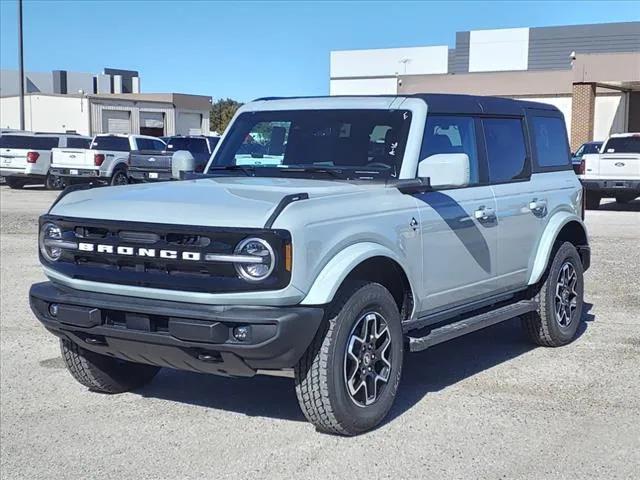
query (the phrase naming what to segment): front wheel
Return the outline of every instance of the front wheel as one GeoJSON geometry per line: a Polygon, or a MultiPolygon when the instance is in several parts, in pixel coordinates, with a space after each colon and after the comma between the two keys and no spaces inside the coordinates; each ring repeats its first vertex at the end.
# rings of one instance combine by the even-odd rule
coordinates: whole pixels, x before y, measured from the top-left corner
{"type": "Polygon", "coordinates": [[[401,375],[403,359],[403,335],[400,316],[396,302],[388,290],[378,283],[356,282],[342,289],[328,310],[325,323],[295,369],[296,391],[300,406],[307,419],[320,431],[343,435],[356,435],[372,429],[380,423],[389,411],[395,398],[401,375]]]}
{"type": "Polygon", "coordinates": [[[555,252],[553,259],[536,293],[535,298],[539,304],[538,309],[523,316],[522,321],[523,326],[530,339],[537,345],[555,347],[570,343],[575,337],[582,316],[584,284],[582,263],[576,248],[571,243],[565,242],[560,245],[555,252]]]}
{"type": "Polygon", "coordinates": [[[159,371],[159,367],[129,362],[100,354],[81,348],[76,344],[67,340],[60,340],[61,350],[63,360],[68,370],[77,381],[93,391],[112,394],[126,392],[140,387],[151,381],[159,371]]]}

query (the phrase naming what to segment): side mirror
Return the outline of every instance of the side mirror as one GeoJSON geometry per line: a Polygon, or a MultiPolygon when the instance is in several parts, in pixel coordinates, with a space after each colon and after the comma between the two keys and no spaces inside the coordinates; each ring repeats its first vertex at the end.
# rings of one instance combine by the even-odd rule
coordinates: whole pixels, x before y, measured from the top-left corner
{"type": "Polygon", "coordinates": [[[184,174],[194,172],[196,167],[195,160],[193,156],[189,151],[183,150],[179,150],[172,155],[171,166],[172,178],[175,180],[180,180],[184,178],[184,174]]]}
{"type": "Polygon", "coordinates": [[[435,188],[447,186],[454,187],[461,187],[470,184],[470,161],[468,155],[464,153],[444,153],[432,155],[419,162],[418,169],[418,178],[430,178],[431,187],[435,188]]]}

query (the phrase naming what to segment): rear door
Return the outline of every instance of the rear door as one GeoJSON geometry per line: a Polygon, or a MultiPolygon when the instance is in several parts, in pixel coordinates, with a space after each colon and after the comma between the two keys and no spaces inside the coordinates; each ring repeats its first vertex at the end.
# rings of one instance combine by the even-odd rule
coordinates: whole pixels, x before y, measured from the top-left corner
{"type": "Polygon", "coordinates": [[[541,208],[539,215],[532,211],[532,202],[537,202],[542,207],[546,199],[539,193],[531,180],[531,157],[526,139],[523,117],[494,117],[481,119],[488,166],[488,179],[496,201],[497,228],[497,286],[500,291],[508,291],[525,286],[528,281],[528,270],[530,254],[536,246],[542,227],[541,215],[545,210],[541,208]]]}

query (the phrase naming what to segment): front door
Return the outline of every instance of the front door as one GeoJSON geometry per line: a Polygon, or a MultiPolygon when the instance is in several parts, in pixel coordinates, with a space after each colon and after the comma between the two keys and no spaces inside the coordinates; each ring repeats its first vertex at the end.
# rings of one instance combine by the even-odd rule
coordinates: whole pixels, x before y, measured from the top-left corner
{"type": "Polygon", "coordinates": [[[427,119],[420,158],[424,159],[436,154],[464,153],[470,158],[469,185],[461,188],[442,189],[416,195],[419,204],[420,224],[423,246],[423,282],[420,306],[422,314],[432,313],[489,296],[496,291],[495,276],[497,265],[497,224],[495,215],[496,205],[491,187],[485,184],[486,170],[479,158],[484,158],[476,132],[481,129],[479,121],[469,116],[447,115],[430,115],[427,119]]]}

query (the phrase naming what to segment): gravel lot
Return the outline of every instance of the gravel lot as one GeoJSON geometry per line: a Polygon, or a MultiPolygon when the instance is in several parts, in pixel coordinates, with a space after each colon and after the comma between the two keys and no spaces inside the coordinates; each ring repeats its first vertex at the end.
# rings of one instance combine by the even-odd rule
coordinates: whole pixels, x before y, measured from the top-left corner
{"type": "Polygon", "coordinates": [[[533,348],[524,340],[517,321],[507,322],[417,354],[408,356],[397,402],[387,422],[374,432],[353,439],[317,434],[299,412],[291,379],[268,377],[235,380],[164,369],[150,386],[130,394],[108,396],[88,392],[64,370],[56,339],[45,331],[29,311],[27,293],[31,283],[45,280],[37,261],[36,220],[57,195],[34,187],[17,192],[0,186],[1,215],[0,435],[1,473],[2,479],[125,478],[181,479],[192,478],[351,478],[360,473],[366,478],[629,478],[638,478],[640,467],[640,305],[638,274],[640,270],[640,200],[626,206],[608,202],[600,211],[587,213],[593,252],[593,264],[586,276],[586,301],[589,307],[579,339],[567,347],[556,349],[533,348]]]}

